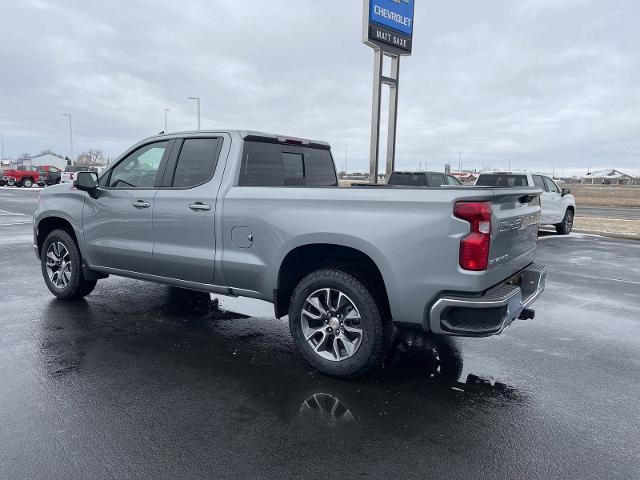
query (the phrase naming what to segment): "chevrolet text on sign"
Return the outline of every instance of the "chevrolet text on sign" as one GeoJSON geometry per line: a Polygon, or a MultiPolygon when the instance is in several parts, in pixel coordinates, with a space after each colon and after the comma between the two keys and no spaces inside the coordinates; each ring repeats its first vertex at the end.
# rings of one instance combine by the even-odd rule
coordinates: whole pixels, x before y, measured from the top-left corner
{"type": "Polygon", "coordinates": [[[402,55],[411,54],[414,19],[414,0],[368,0],[368,13],[367,24],[365,28],[365,43],[402,55]]]}

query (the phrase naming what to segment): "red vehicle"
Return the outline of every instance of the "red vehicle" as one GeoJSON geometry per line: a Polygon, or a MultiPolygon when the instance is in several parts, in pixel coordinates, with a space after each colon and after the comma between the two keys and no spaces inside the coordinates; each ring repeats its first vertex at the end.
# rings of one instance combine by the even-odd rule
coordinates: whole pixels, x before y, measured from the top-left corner
{"type": "Polygon", "coordinates": [[[3,177],[6,178],[7,183],[11,184],[12,183],[19,187],[24,187],[29,188],[39,181],[39,173],[35,167],[20,166],[16,169],[3,169],[3,177]]]}
{"type": "Polygon", "coordinates": [[[61,171],[58,167],[47,165],[35,167],[39,174],[39,179],[36,183],[40,186],[45,186],[54,185],[60,183],[61,179],[61,171]]]}

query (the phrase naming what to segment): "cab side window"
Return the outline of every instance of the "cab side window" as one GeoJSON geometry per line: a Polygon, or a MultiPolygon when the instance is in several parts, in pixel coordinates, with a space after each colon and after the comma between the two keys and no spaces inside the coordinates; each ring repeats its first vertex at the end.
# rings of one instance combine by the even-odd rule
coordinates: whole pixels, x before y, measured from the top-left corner
{"type": "Polygon", "coordinates": [[[544,181],[547,187],[547,191],[551,192],[552,193],[560,193],[560,191],[554,181],[547,177],[544,177],[544,181]]]}
{"type": "Polygon", "coordinates": [[[446,182],[445,177],[443,174],[427,174],[427,182],[429,187],[439,187],[447,184],[447,180],[446,182]]]}
{"type": "Polygon", "coordinates": [[[132,153],[116,165],[109,176],[108,187],[113,188],[131,189],[134,188],[153,188],[156,182],[160,165],[166,153],[169,142],[165,141],[147,145],[140,148],[132,153]]]}
{"type": "Polygon", "coordinates": [[[463,184],[455,177],[451,175],[448,175],[446,176],[447,180],[447,184],[450,185],[459,186],[463,184]]]}
{"type": "Polygon", "coordinates": [[[217,164],[221,139],[217,138],[192,138],[190,139],[185,139],[179,155],[178,160],[174,174],[172,186],[176,188],[192,188],[204,184],[212,178],[217,164]]]}

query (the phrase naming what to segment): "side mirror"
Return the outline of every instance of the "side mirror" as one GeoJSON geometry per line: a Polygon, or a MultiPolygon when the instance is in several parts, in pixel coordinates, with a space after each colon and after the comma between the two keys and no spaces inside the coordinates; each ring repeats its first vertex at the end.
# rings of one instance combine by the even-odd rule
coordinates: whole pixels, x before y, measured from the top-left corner
{"type": "Polygon", "coordinates": [[[79,190],[88,192],[90,196],[92,196],[94,199],[98,189],[98,176],[96,172],[86,171],[82,171],[76,173],[76,178],[73,183],[74,187],[79,190]]]}
{"type": "Polygon", "coordinates": [[[562,189],[562,195],[563,197],[567,195],[571,194],[571,190],[569,189],[562,189]]]}

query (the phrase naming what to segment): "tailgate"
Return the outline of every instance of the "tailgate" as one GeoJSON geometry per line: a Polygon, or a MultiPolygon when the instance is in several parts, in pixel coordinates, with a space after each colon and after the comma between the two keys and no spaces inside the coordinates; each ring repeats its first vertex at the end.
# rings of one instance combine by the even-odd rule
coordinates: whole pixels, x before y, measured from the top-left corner
{"type": "Polygon", "coordinates": [[[489,266],[487,270],[489,286],[502,282],[534,261],[541,210],[539,198],[543,190],[535,187],[524,187],[520,188],[492,188],[492,215],[491,242],[489,254],[489,266]]]}

